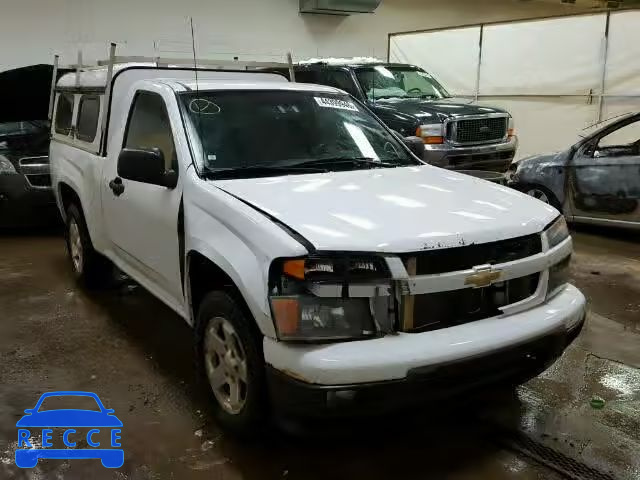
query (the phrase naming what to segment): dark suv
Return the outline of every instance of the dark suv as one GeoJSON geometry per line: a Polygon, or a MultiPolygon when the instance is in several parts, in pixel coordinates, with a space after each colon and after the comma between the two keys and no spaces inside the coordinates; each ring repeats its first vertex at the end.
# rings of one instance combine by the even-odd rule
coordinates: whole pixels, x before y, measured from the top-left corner
{"type": "Polygon", "coordinates": [[[0,144],[0,228],[9,228],[51,224],[57,223],[59,218],[51,186],[48,155],[50,135],[48,116],[49,97],[53,70],[52,65],[33,65],[0,73],[0,144]]]}
{"type": "MultiPolygon", "coordinates": [[[[471,104],[468,99],[452,98],[445,89],[429,73],[414,65],[376,62],[356,62],[337,63],[333,61],[306,62],[294,66],[296,82],[323,84],[342,89],[370,107],[388,126],[404,137],[414,135],[422,138],[425,146],[423,159],[428,163],[455,170],[483,170],[503,173],[507,171],[517,149],[517,138],[514,134],[512,116],[507,112],[498,108],[471,104]]],[[[289,73],[279,70],[283,74],[289,73]]]]}
{"type": "Polygon", "coordinates": [[[19,227],[55,223],[58,218],[55,202],[51,188],[51,181],[49,173],[48,148],[49,144],[49,130],[47,121],[21,121],[0,123],[0,227],[19,227]]]}

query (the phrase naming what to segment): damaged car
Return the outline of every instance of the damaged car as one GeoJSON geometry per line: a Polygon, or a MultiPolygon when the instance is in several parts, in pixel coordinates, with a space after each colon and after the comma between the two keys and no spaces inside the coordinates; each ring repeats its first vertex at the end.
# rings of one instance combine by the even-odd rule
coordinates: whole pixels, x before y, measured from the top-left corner
{"type": "Polygon", "coordinates": [[[193,328],[194,351],[220,423],[232,432],[251,433],[273,415],[306,418],[365,415],[423,407],[429,401],[497,385],[516,386],[551,366],[580,332],[585,319],[585,297],[567,278],[573,243],[563,216],[554,208],[507,187],[426,164],[412,152],[415,139],[402,140],[365,107],[338,88],[291,82],[273,73],[199,69],[195,82],[193,70],[122,64],[61,77],[56,89],[53,135],[50,151],[54,192],[65,222],[70,267],[81,284],[98,287],[116,266],[169,306],[193,328]],[[59,117],[59,111],[71,112],[71,118],[59,117]],[[73,131],[66,125],[86,126],[73,131]]]}
{"type": "Polygon", "coordinates": [[[635,229],[640,229],[640,113],[630,113],[605,121],[606,125],[599,128],[562,152],[532,156],[513,163],[508,174],[508,185],[553,206],[564,213],[565,217],[571,222],[604,225],[635,229]]]}

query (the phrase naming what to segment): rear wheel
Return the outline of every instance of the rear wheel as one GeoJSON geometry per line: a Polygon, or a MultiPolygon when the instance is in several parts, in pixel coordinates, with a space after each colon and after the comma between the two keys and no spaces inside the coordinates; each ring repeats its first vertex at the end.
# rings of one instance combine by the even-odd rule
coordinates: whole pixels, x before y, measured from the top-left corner
{"type": "Polygon", "coordinates": [[[111,278],[112,268],[112,264],[107,259],[95,251],[91,242],[84,218],[77,206],[72,205],[67,209],[66,219],[66,237],[67,249],[71,263],[72,269],[77,280],[89,287],[95,287],[103,285],[111,278]]]}
{"type": "Polygon", "coordinates": [[[217,420],[226,428],[234,433],[246,436],[257,433],[264,423],[267,412],[267,399],[265,381],[264,359],[261,346],[261,334],[253,323],[253,319],[243,310],[235,299],[226,292],[215,291],[208,293],[202,301],[198,310],[197,321],[198,329],[197,353],[200,370],[214,399],[214,409],[217,420]]]}

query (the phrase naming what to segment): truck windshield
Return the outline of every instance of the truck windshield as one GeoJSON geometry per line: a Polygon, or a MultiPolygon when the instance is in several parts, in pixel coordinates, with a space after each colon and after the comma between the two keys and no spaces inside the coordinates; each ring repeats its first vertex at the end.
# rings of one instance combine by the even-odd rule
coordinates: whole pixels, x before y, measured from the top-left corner
{"type": "Polygon", "coordinates": [[[282,90],[274,91],[246,91],[234,90],[181,94],[180,98],[190,137],[199,140],[191,142],[199,169],[203,175],[213,178],[243,178],[375,168],[387,168],[420,164],[418,160],[411,156],[397,138],[380,124],[369,112],[346,95],[282,90]]]}
{"type": "Polygon", "coordinates": [[[374,100],[386,98],[411,98],[438,99],[451,97],[448,93],[430,74],[417,68],[405,67],[398,67],[377,65],[370,67],[361,67],[356,70],[356,75],[363,91],[369,100],[374,100]]]}

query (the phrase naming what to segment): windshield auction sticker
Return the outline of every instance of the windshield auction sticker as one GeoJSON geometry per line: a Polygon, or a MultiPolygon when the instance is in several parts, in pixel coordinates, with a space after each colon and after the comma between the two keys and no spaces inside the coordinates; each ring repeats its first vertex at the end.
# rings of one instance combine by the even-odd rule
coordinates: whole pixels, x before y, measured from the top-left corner
{"type": "Polygon", "coordinates": [[[356,106],[353,102],[348,101],[334,98],[320,97],[313,97],[319,106],[327,108],[333,108],[345,110],[355,111],[357,112],[358,110],[356,106]]]}

